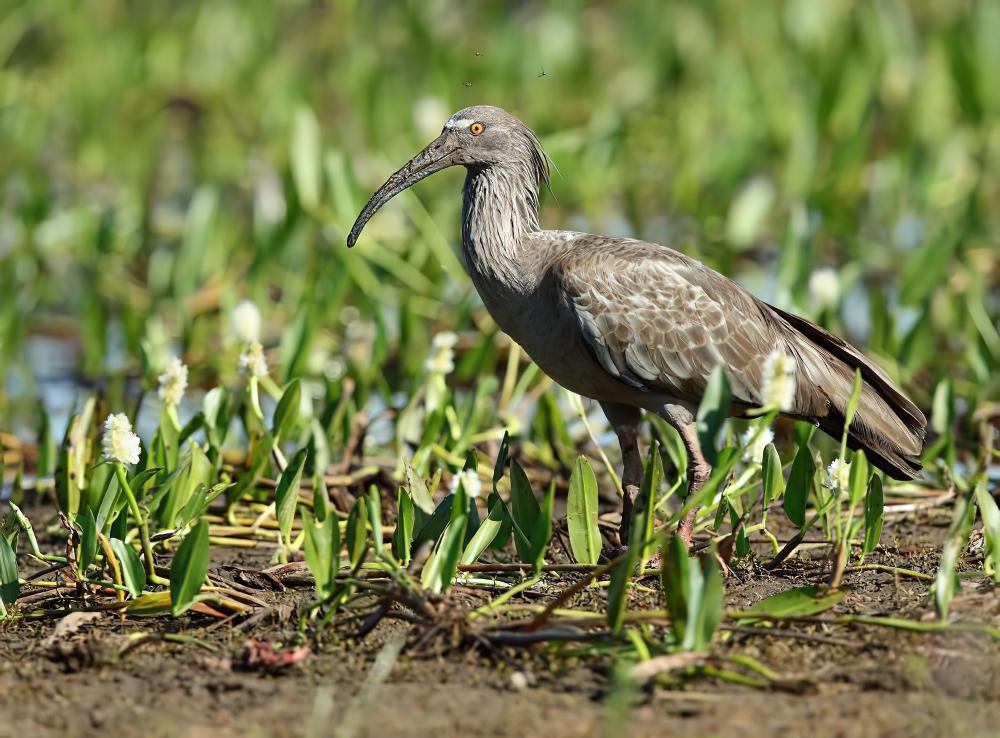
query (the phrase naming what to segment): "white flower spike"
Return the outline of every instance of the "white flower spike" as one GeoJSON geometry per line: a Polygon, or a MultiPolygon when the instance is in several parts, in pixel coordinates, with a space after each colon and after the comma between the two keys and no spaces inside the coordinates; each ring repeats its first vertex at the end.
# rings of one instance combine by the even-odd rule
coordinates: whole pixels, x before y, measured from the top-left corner
{"type": "Polygon", "coordinates": [[[467,469],[453,475],[451,482],[451,492],[456,493],[460,484],[464,487],[466,493],[470,498],[475,499],[481,496],[482,492],[482,483],[477,473],[471,469],[467,469]]]}
{"type": "Polygon", "coordinates": [[[251,300],[241,300],[234,308],[231,314],[231,329],[234,337],[241,343],[250,343],[260,341],[262,320],[260,312],[256,305],[251,300]]]}
{"type": "Polygon", "coordinates": [[[161,400],[168,405],[177,406],[181,401],[188,385],[188,368],[178,357],[172,357],[168,362],[164,372],[158,378],[159,384],[158,393],[161,400]]]}
{"type": "Polygon", "coordinates": [[[433,374],[447,375],[455,370],[454,359],[454,349],[459,337],[453,332],[447,331],[436,334],[432,339],[430,354],[424,364],[425,370],[433,374]]]}
{"type": "Polygon", "coordinates": [[[829,489],[842,493],[847,491],[849,487],[851,464],[838,457],[828,466],[823,482],[823,486],[829,489]]]}
{"type": "Polygon", "coordinates": [[[742,460],[747,463],[762,463],[764,453],[766,448],[774,439],[774,435],[771,427],[761,429],[759,432],[754,428],[748,429],[745,433],[740,436],[740,441],[744,449],[742,460]]]}
{"type": "Polygon", "coordinates": [[[102,440],[103,454],[105,459],[126,465],[133,465],[139,462],[141,446],[139,437],[132,430],[131,422],[124,413],[109,415],[104,424],[104,432],[102,440]]]}
{"type": "Polygon", "coordinates": [[[795,396],[796,382],[796,366],[794,358],[786,354],[779,348],[771,352],[767,357],[764,364],[761,391],[764,406],[775,407],[784,413],[792,410],[795,396]]]}
{"type": "Polygon", "coordinates": [[[262,345],[257,341],[253,341],[249,345],[241,354],[239,358],[239,368],[241,373],[247,376],[260,378],[268,375],[268,367],[266,358],[264,354],[262,345]]]}
{"type": "Polygon", "coordinates": [[[840,296],[840,283],[838,273],[832,268],[827,267],[813,271],[809,277],[808,288],[811,298],[815,305],[821,309],[828,309],[836,307],[840,296]]]}

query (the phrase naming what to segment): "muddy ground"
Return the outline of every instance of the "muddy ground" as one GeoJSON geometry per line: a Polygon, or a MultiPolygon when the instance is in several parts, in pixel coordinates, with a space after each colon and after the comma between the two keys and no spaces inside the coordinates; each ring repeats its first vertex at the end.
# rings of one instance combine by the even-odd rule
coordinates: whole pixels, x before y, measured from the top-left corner
{"type": "MultiPolygon", "coordinates": [[[[404,651],[380,687],[361,689],[383,644],[412,627],[399,621],[384,621],[360,642],[347,637],[329,639],[292,666],[276,672],[245,665],[247,640],[298,644],[296,609],[309,599],[308,584],[279,591],[263,585],[257,595],[272,605],[274,614],[244,631],[206,615],[123,620],[110,612],[81,625],[77,632],[52,639],[57,620],[24,620],[0,624],[0,736],[330,736],[546,736],[659,735],[682,736],[1000,736],[1000,643],[974,633],[923,634],[884,628],[808,623],[722,632],[713,652],[718,664],[726,655],[749,654],[781,675],[780,683],[764,690],[701,676],[627,693],[613,689],[608,657],[581,658],[543,646],[486,651],[464,646],[416,656],[404,651]],[[171,632],[195,636],[215,649],[161,639],[171,632]],[[131,635],[149,633],[149,637],[121,653],[131,635]]],[[[890,615],[920,620],[934,617],[926,581],[878,570],[848,573],[848,596],[833,612],[890,615]]],[[[943,509],[888,521],[881,550],[868,562],[933,572],[950,513],[943,509]]],[[[828,566],[820,549],[806,550],[773,573],[752,565],[739,566],[726,580],[728,607],[740,608],[793,586],[821,581],[828,566]]],[[[987,580],[969,578],[952,606],[953,619],[1000,624],[1000,591],[987,580]]],[[[228,550],[213,571],[231,581],[255,581],[241,572],[265,568],[268,553],[228,550]]],[[[966,555],[962,568],[982,566],[974,550],[966,555]]]]}

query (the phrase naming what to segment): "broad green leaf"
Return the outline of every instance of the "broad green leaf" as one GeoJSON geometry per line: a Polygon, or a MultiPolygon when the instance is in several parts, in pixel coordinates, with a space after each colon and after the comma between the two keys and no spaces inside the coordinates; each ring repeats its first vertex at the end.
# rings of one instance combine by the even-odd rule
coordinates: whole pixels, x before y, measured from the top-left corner
{"type": "Polygon", "coordinates": [[[78,571],[83,575],[93,562],[96,555],[98,539],[95,519],[90,508],[86,507],[77,515],[76,522],[80,536],[77,558],[78,571]]]}
{"type": "Polygon", "coordinates": [[[792,464],[785,492],[783,504],[787,516],[791,522],[800,527],[805,524],[805,511],[808,498],[813,489],[815,473],[815,463],[808,445],[804,444],[799,447],[792,464]]]}
{"type": "Polygon", "coordinates": [[[381,554],[383,549],[381,517],[381,497],[378,489],[376,485],[372,484],[369,489],[367,498],[368,510],[368,519],[372,534],[373,547],[376,555],[381,554]]]}
{"type": "Polygon", "coordinates": [[[16,556],[6,537],[0,535],[0,605],[11,605],[18,597],[20,593],[16,556]]]}
{"type": "Polygon", "coordinates": [[[319,124],[313,111],[309,106],[302,104],[294,112],[291,143],[291,170],[299,201],[307,212],[314,210],[320,203],[322,180],[322,166],[319,124]]]}
{"type": "Polygon", "coordinates": [[[454,495],[449,493],[441,502],[429,517],[425,516],[424,523],[420,525],[413,541],[414,549],[429,541],[436,542],[452,518],[452,512],[454,500],[454,495]]]}
{"type": "Polygon", "coordinates": [[[340,543],[340,527],[338,518],[334,515],[329,515],[321,522],[315,520],[308,510],[303,509],[302,514],[304,537],[304,551],[306,563],[314,578],[316,592],[319,599],[327,599],[332,593],[339,567],[340,543]]]}
{"type": "Polygon", "coordinates": [[[721,365],[717,365],[712,371],[709,379],[697,413],[696,422],[697,433],[703,454],[710,465],[715,466],[718,456],[718,449],[717,445],[719,432],[729,415],[731,406],[731,393],[727,377],[721,365]]]}
{"type": "Polygon", "coordinates": [[[863,450],[858,450],[853,456],[849,476],[849,500],[852,505],[857,505],[863,498],[868,487],[869,477],[869,466],[863,450]]]}
{"type": "Polygon", "coordinates": [[[272,433],[275,439],[287,438],[288,434],[298,421],[300,411],[301,395],[301,381],[296,378],[287,385],[275,409],[272,426],[272,433]]]}
{"type": "Polygon", "coordinates": [[[878,475],[873,475],[870,481],[865,502],[865,534],[863,548],[863,556],[874,551],[879,542],[884,521],[884,508],[882,482],[878,475]]]}
{"type": "Polygon", "coordinates": [[[506,514],[500,497],[491,495],[491,501],[488,515],[486,520],[482,521],[478,529],[469,541],[462,556],[461,564],[474,564],[485,550],[493,541],[502,528],[504,518],[506,514]]]}
{"type": "Polygon", "coordinates": [[[209,534],[208,523],[202,519],[186,536],[178,548],[171,565],[170,576],[171,612],[175,617],[186,611],[191,605],[198,594],[206,578],[209,558],[209,534]]]}
{"type": "Polygon", "coordinates": [[[544,557],[553,533],[552,523],[555,489],[555,480],[553,480],[549,487],[539,514],[535,521],[531,534],[531,549],[532,555],[530,560],[534,565],[536,572],[540,570],[544,562],[544,557]]]}
{"type": "Polygon", "coordinates": [[[778,618],[811,616],[828,610],[842,601],[847,594],[845,590],[827,591],[815,585],[808,585],[787,590],[763,599],[752,606],[740,611],[740,617],[764,616],[778,618]]]}
{"type": "Polygon", "coordinates": [[[1000,511],[995,500],[989,491],[985,478],[981,477],[975,488],[976,499],[983,525],[983,533],[985,545],[985,556],[986,562],[991,569],[995,581],[1000,582],[1000,511]]]}
{"type": "MultiPolygon", "coordinates": [[[[51,422],[43,402],[38,402],[39,427],[37,442],[36,477],[41,479],[54,475],[57,459],[57,452],[51,428],[51,422]]],[[[0,478],[2,478],[2,459],[0,459],[0,478]]]]}
{"type": "Polygon", "coordinates": [[[530,484],[523,470],[516,460],[512,459],[510,465],[510,490],[511,514],[514,531],[515,546],[519,557],[524,563],[533,563],[533,548],[531,542],[531,535],[541,511],[530,484]]]}
{"type": "Polygon", "coordinates": [[[638,562],[643,563],[652,557],[658,544],[653,538],[656,495],[661,485],[663,477],[662,459],[660,453],[658,443],[654,440],[650,447],[648,456],[640,486],[639,494],[635,504],[635,513],[633,525],[637,526],[634,530],[630,529],[630,545],[638,545],[645,541],[646,545],[638,555],[638,562]]]}
{"type": "Polygon", "coordinates": [[[724,615],[724,586],[721,572],[716,562],[716,557],[713,550],[709,555],[705,556],[701,565],[704,582],[699,612],[694,650],[701,651],[709,647],[724,615]]]}
{"type": "MultiPolygon", "coordinates": [[[[598,490],[596,477],[588,460],[582,455],[577,457],[570,479],[567,502],[567,523],[571,550],[575,559],[580,563],[593,565],[597,563],[601,553],[602,541],[598,524],[598,490]]],[[[498,518],[497,522],[498,530],[500,523],[498,518]]]]}
{"type": "Polygon", "coordinates": [[[296,453],[280,477],[275,494],[276,515],[285,545],[289,543],[300,491],[301,479],[307,456],[308,450],[304,448],[296,453]]]}
{"type": "Polygon", "coordinates": [[[158,591],[160,592],[145,593],[127,603],[126,608],[126,612],[131,616],[137,616],[144,617],[157,616],[172,612],[172,596],[170,591],[158,591]]]}
{"type": "Polygon", "coordinates": [[[345,534],[346,538],[345,543],[347,549],[349,561],[352,566],[357,566],[362,560],[367,552],[368,544],[367,528],[368,524],[368,506],[364,496],[359,496],[349,514],[345,534]]]}
{"type": "Polygon", "coordinates": [[[396,526],[392,540],[393,555],[405,566],[409,565],[414,534],[414,507],[412,499],[404,487],[400,487],[397,491],[397,513],[396,526]]]}
{"type": "Polygon", "coordinates": [[[120,539],[112,538],[110,544],[113,552],[118,561],[124,584],[132,598],[138,598],[144,590],[146,582],[146,573],[139,557],[134,548],[120,539]]]}
{"type": "Polygon", "coordinates": [[[941,620],[947,620],[951,601],[960,589],[960,580],[956,572],[960,556],[967,547],[972,528],[975,506],[970,503],[970,497],[963,496],[956,499],[953,517],[941,555],[938,569],[933,587],[936,609],[941,620]]]}
{"type": "Polygon", "coordinates": [[[427,514],[432,514],[435,509],[433,498],[427,487],[423,479],[411,466],[407,465],[406,470],[406,485],[412,500],[415,506],[427,514]]]}
{"type": "Polygon", "coordinates": [[[699,569],[690,566],[690,558],[686,545],[679,535],[673,534],[667,539],[663,547],[661,557],[661,581],[663,594],[666,600],[666,606],[670,616],[670,626],[677,644],[684,643],[687,633],[690,610],[689,596],[694,586],[691,581],[692,577],[700,578],[701,574],[699,569]]]}
{"type": "Polygon", "coordinates": [[[765,449],[762,462],[762,469],[763,487],[765,495],[764,506],[768,505],[782,496],[785,491],[781,460],[773,444],[769,443],[765,449]]]}

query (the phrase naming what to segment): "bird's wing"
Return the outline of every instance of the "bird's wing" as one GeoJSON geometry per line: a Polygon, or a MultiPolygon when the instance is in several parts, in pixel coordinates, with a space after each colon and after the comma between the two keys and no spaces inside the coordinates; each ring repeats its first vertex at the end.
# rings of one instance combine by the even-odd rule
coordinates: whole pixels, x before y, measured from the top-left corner
{"type": "Polygon", "coordinates": [[[782,336],[754,297],[722,275],[671,249],[640,241],[592,236],[575,237],[573,247],[553,264],[552,273],[558,294],[579,325],[584,343],[606,372],[631,386],[697,403],[716,364],[726,368],[734,398],[748,405],[759,405],[762,368],[768,353],[783,344],[782,336]]]}

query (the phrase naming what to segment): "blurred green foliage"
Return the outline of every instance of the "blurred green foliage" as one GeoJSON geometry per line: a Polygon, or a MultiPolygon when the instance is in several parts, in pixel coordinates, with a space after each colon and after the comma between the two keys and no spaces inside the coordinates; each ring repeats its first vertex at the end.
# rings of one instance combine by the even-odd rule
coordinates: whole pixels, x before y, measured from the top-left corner
{"type": "MultiPolygon", "coordinates": [[[[633,235],[673,245],[732,275],[766,299],[798,309],[869,348],[926,408],[940,379],[950,377],[961,414],[1000,394],[1000,207],[1000,3],[964,1],[586,2],[173,2],[5,0],[0,18],[0,348],[0,422],[8,422],[41,392],[34,381],[52,365],[34,346],[41,337],[56,337],[72,349],[63,364],[87,380],[105,380],[112,405],[124,404],[128,376],[150,385],[168,353],[183,353],[194,382],[208,386],[235,376],[237,348],[227,321],[240,298],[256,301],[265,316],[264,344],[278,349],[281,375],[325,377],[332,394],[344,374],[355,380],[359,408],[370,391],[404,391],[423,368],[430,332],[490,327],[458,259],[460,172],[442,175],[407,193],[374,220],[358,248],[348,253],[343,239],[367,193],[436,133],[451,111],[485,101],[512,110],[538,132],[557,168],[542,224],[633,235]]],[[[500,342],[473,333],[457,369],[460,380],[503,371],[500,342]]]]}

